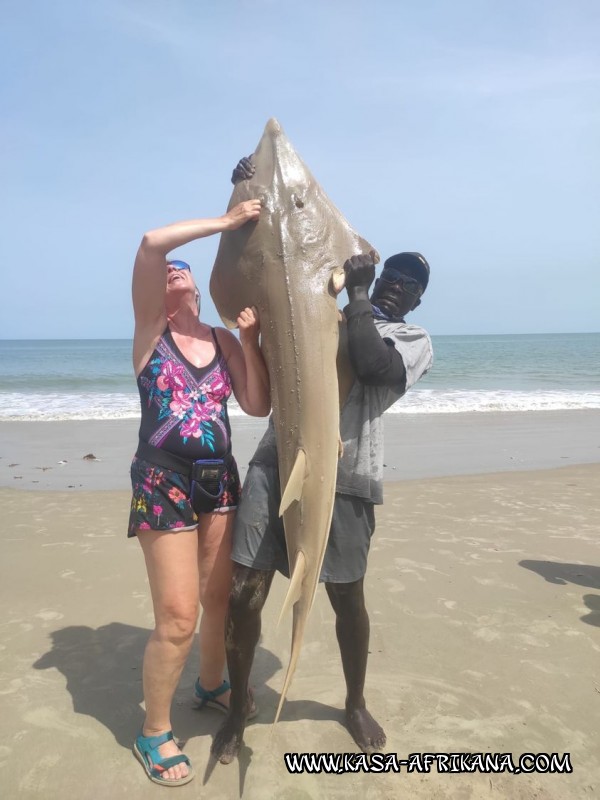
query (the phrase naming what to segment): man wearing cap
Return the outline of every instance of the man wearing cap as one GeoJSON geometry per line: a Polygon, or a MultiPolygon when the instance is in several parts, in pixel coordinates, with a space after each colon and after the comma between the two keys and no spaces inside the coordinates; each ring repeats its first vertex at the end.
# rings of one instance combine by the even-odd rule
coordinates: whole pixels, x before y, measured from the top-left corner
{"type": "MultiPolygon", "coordinates": [[[[386,734],[366,708],[364,692],[369,642],[369,617],[365,606],[363,584],[371,536],[375,527],[374,505],[383,503],[383,413],[426,373],[432,363],[432,345],[426,330],[403,321],[406,314],[417,307],[429,281],[429,266],[422,254],[406,252],[388,258],[369,298],[368,291],[375,277],[374,255],[353,256],[344,265],[349,303],[344,309],[345,326],[341,324],[340,349],[346,345],[355,377],[341,411],[340,426],[343,454],[339,461],[332,524],[320,578],[324,583],[336,617],[336,631],[346,685],[346,724],[357,745],[365,752],[381,749],[386,743],[386,734]]],[[[211,752],[224,763],[229,763],[239,751],[249,708],[248,680],[261,628],[261,613],[276,569],[289,577],[282,520],[279,516],[280,493],[274,430],[272,420],[250,463],[234,527],[233,551],[234,571],[226,628],[227,661],[232,692],[228,716],[215,738],[211,752]]]]}

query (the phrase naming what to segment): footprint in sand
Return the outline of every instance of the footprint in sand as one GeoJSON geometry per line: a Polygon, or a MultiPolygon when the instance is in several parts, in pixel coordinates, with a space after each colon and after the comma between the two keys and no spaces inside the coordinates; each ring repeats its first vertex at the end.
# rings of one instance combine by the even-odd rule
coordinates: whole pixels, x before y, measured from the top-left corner
{"type": "Polygon", "coordinates": [[[484,640],[482,641],[490,642],[501,638],[501,634],[497,631],[493,629],[489,628],[481,628],[474,631],[474,635],[478,638],[484,640]]]}
{"type": "Polygon", "coordinates": [[[65,721],[61,716],[60,712],[54,708],[47,706],[41,706],[24,714],[23,717],[24,721],[37,727],[61,732],[75,738],[84,738],[89,740],[93,740],[99,738],[97,733],[79,724],[71,724],[65,721]]]}
{"type": "Polygon", "coordinates": [[[53,788],[56,784],[56,776],[60,770],[56,767],[61,762],[62,756],[58,754],[46,754],[36,761],[34,766],[27,772],[23,773],[19,780],[19,795],[24,797],[27,796],[50,796],[53,788]]]}
{"type": "Polygon", "coordinates": [[[22,688],[23,684],[23,680],[20,678],[16,678],[9,681],[0,691],[0,695],[8,695],[13,694],[17,692],[22,688]]]}
{"type": "Polygon", "coordinates": [[[64,614],[50,609],[43,609],[34,616],[45,621],[59,620],[64,618],[64,614]]]}
{"type": "Polygon", "coordinates": [[[457,602],[453,600],[447,600],[443,598],[439,598],[437,603],[441,603],[449,610],[453,610],[456,608],[457,602]]]}

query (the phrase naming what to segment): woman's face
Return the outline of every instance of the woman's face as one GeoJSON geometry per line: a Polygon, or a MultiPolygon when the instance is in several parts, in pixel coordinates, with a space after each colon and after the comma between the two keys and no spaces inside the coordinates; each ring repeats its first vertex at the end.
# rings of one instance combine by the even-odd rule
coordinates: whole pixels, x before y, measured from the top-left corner
{"type": "Polygon", "coordinates": [[[167,264],[166,302],[167,313],[172,313],[177,310],[187,302],[191,301],[191,305],[196,305],[197,288],[190,269],[178,269],[170,264],[167,264]]]}

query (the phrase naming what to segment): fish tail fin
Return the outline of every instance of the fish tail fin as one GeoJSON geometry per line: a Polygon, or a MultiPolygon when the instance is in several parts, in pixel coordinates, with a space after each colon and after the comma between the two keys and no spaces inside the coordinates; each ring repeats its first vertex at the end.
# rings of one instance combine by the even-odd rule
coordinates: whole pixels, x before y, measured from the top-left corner
{"type": "MultiPolygon", "coordinates": [[[[303,603],[301,609],[299,602],[294,605],[294,616],[291,651],[290,658],[273,725],[277,723],[290,685],[295,672],[301,648],[302,641],[306,624],[310,609],[311,603],[303,603]]],[[[297,564],[302,554],[298,553],[297,564]]],[[[294,571],[294,575],[299,568],[297,565],[294,571]]]]}
{"type": "Polygon", "coordinates": [[[299,501],[302,495],[303,487],[307,471],[307,465],[306,454],[304,450],[300,448],[297,452],[295,461],[286,486],[283,492],[279,510],[279,516],[281,517],[294,500],[299,501]]]}

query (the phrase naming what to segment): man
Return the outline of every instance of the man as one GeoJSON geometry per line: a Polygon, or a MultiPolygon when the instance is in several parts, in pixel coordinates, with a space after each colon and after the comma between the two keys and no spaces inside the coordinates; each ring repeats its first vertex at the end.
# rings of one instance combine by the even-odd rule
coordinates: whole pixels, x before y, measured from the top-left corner
{"type": "MultiPolygon", "coordinates": [[[[375,528],[374,505],[383,503],[383,413],[431,368],[432,352],[430,337],[422,328],[406,324],[403,317],[418,306],[429,281],[429,264],[419,253],[402,253],[388,258],[369,298],[368,292],[376,273],[372,254],[351,257],[344,265],[349,303],[344,309],[348,353],[355,377],[341,414],[340,433],[344,449],[339,463],[332,523],[321,576],[336,617],[336,630],[346,685],[346,724],[357,745],[367,753],[384,747],[386,734],[366,708],[364,693],[369,641],[369,617],[365,606],[363,586],[370,540],[375,528]]],[[[239,751],[251,702],[248,681],[261,626],[261,614],[276,569],[289,577],[283,525],[279,516],[280,492],[274,431],[272,421],[251,461],[235,523],[232,558],[235,563],[226,628],[226,644],[231,693],[229,713],[212,746],[212,753],[223,763],[229,763],[239,751]]],[[[252,176],[253,168],[248,159],[243,159],[233,173],[232,182],[252,176]]]]}

